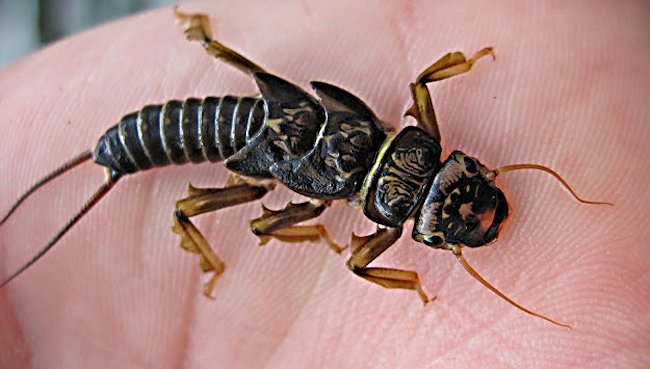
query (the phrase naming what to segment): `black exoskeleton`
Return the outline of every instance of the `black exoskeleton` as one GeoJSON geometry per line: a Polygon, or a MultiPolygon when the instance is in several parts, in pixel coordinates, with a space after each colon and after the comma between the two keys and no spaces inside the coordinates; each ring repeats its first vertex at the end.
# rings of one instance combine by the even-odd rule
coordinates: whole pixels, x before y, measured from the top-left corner
{"type": "Polygon", "coordinates": [[[50,180],[92,158],[107,171],[107,180],[76,215],[26,264],[1,283],[3,287],[41,258],[125,175],[172,164],[225,161],[225,167],[233,173],[224,187],[203,189],[190,186],[189,196],[176,203],[173,231],[181,236],[181,248],[199,255],[202,271],[214,273],[203,293],[210,295],[225,265],[190,220],[193,216],[260,199],[279,184],[312,200],[298,204],[290,203],[281,211],[264,208],[260,217],[251,221],[250,228],[265,243],[274,238],[287,242],[324,241],[337,253],[345,250],[330,238],[324,226],[298,224],[319,216],[335,199],[362,210],[366,217],[378,225],[376,233],[362,237],[352,234],[351,255],[346,264],[354,274],[384,287],[415,290],[426,304],[430,299],[421,286],[417,273],[407,270],[367,266],[401,237],[403,225],[410,219],[414,220],[413,239],[435,248],[452,251],[466,270],[481,283],[519,309],[553,323],[566,326],[522,307],[511,300],[482,278],[467,262],[460,251],[462,246],[479,247],[494,241],[510,211],[505,197],[494,181],[498,174],[521,169],[542,170],[554,176],[582,203],[607,204],[580,199],[557,173],[546,167],[534,164],[516,164],[490,170],[475,159],[455,150],[442,164],[440,134],[427,84],[468,72],[478,59],[492,54],[492,48],[484,48],[468,59],[460,52],[446,54],[422,72],[411,85],[413,104],[405,113],[418,122],[396,133],[390,125],[381,121],[363,101],[349,92],[325,82],[311,82],[317,98],[295,85],[268,72],[243,56],[211,38],[207,15],[187,14],[176,11],[176,18],[184,26],[187,39],[200,42],[208,53],[243,71],[254,79],[261,95],[257,97],[208,97],[201,99],[172,100],[162,105],[150,105],[125,116],[102,136],[94,149],[84,152],[45,177],[21,196],[0,223],[4,223],[25,199],[50,180]]]}

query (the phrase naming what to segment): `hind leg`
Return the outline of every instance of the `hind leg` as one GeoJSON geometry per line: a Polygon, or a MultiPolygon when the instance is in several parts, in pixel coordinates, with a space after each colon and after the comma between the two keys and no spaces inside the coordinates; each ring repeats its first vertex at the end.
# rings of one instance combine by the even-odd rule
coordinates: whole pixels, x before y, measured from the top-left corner
{"type": "Polygon", "coordinates": [[[201,189],[189,186],[189,196],[177,202],[174,217],[174,225],[171,230],[181,236],[181,247],[185,250],[200,256],[200,266],[204,273],[213,272],[213,276],[204,288],[204,295],[210,297],[215,284],[225,268],[225,264],[215,253],[204,237],[189,219],[194,216],[257,200],[264,196],[271,188],[247,184],[231,183],[222,188],[209,188],[201,189]]]}
{"type": "Polygon", "coordinates": [[[265,72],[264,69],[254,63],[244,56],[233,50],[216,40],[212,39],[212,34],[209,17],[205,14],[199,13],[190,14],[181,12],[175,6],[174,13],[177,22],[184,28],[184,32],[188,40],[201,42],[207,53],[231,65],[247,74],[252,75],[259,72],[265,72]]]}

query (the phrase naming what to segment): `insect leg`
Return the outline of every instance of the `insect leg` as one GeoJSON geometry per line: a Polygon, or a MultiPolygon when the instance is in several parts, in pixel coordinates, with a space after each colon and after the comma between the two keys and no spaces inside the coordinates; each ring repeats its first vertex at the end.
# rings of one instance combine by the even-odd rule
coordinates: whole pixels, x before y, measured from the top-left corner
{"type": "Polygon", "coordinates": [[[490,55],[494,58],[493,48],[487,47],[474,54],[471,58],[467,59],[462,52],[448,53],[435,62],[427,68],[417,77],[416,82],[410,85],[413,101],[412,106],[405,112],[405,116],[409,115],[414,117],[418,121],[418,126],[424,129],[431,134],[439,141],[441,137],[429,91],[426,85],[427,83],[441,80],[468,72],[477,60],[485,56],[490,55]]]}
{"type": "Polygon", "coordinates": [[[268,187],[245,184],[239,184],[222,188],[196,188],[189,184],[189,197],[179,200],[176,204],[176,210],[174,214],[174,220],[173,232],[181,235],[181,247],[185,250],[199,255],[201,270],[206,273],[210,272],[214,273],[210,280],[204,287],[204,295],[210,297],[215,284],[218,278],[223,272],[225,268],[225,264],[214,252],[199,230],[193,225],[189,218],[198,215],[253,201],[262,197],[269,191],[268,187]]]}
{"type": "Polygon", "coordinates": [[[326,242],[331,249],[340,254],[346,248],[339,245],[333,241],[322,224],[310,225],[294,225],[296,224],[319,216],[330,204],[330,202],[321,200],[314,200],[297,204],[289,203],[284,209],[276,211],[270,210],[263,206],[263,215],[259,218],[252,220],[250,224],[252,232],[260,237],[260,245],[264,245],[273,238],[286,242],[300,242],[307,241],[316,242],[322,240],[326,242]]]}
{"type": "Polygon", "coordinates": [[[247,58],[219,42],[212,39],[212,34],[209,17],[205,14],[199,13],[192,14],[180,12],[177,7],[174,7],[174,13],[177,23],[181,25],[188,40],[193,41],[199,41],[208,53],[216,58],[221,60],[250,75],[260,72],[264,72],[264,69],[255,64],[247,58]]]}
{"type": "Polygon", "coordinates": [[[376,233],[362,237],[352,234],[352,238],[351,247],[352,255],[348,260],[346,264],[349,269],[357,275],[371,282],[387,288],[408,289],[417,291],[420,297],[425,304],[432,300],[427,295],[423,290],[417,273],[413,271],[390,268],[372,267],[368,268],[367,265],[375,259],[397,241],[401,235],[402,231],[401,227],[397,228],[378,228],[376,233]]]}

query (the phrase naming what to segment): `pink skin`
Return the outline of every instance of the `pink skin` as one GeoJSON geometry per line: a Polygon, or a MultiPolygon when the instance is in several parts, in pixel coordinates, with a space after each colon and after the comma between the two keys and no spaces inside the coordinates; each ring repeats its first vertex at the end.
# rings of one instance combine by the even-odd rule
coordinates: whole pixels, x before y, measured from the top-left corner
{"type": "MultiPolygon", "coordinates": [[[[648,241],[650,104],[649,105],[650,13],[646,3],[572,3],[461,4],[441,1],[435,4],[373,3],[354,11],[349,2],[273,5],[196,4],[182,9],[210,13],[217,37],[273,72],[306,87],[309,80],[323,80],[348,88],[367,102],[379,116],[400,128],[413,120],[400,117],[411,102],[407,83],[443,53],[460,50],[468,55],[485,46],[494,46],[498,60],[482,59],[469,74],[430,85],[441,126],[445,154],[458,148],[492,166],[523,162],[543,163],[557,169],[583,197],[614,202],[615,208],[579,205],[546,174],[530,172],[509,173],[496,180],[509,197],[513,212],[497,243],[464,254],[485,278],[524,306],[574,327],[569,331],[520,312],[471,279],[450,253],[431,249],[410,240],[410,223],[403,238],[374,264],[417,270],[427,292],[439,298],[424,308],[415,292],[382,289],[355,276],[343,265],[349,253],[338,256],[323,245],[284,245],[276,240],[260,249],[246,222],[260,215],[259,202],[201,217],[196,222],[228,266],[216,289],[214,302],[201,296],[202,282],[208,279],[198,269],[197,258],[178,249],[179,238],[170,231],[174,201],[185,195],[188,180],[199,186],[220,186],[228,174],[221,166],[205,165],[156,170],[127,178],[42,261],[0,292],[0,368],[154,367],[159,368],[274,368],[637,367],[650,366],[649,261],[648,241]]],[[[251,81],[236,70],[206,56],[198,44],[186,42],[167,8],[115,22],[58,43],[0,71],[0,169],[0,211],[4,211],[29,185],[67,159],[93,145],[101,133],[124,114],[150,103],[191,96],[257,93],[251,81]]],[[[33,198],[0,230],[0,273],[5,276],[30,257],[101,182],[101,169],[89,164],[61,178],[33,198]]],[[[336,205],[319,219],[342,244],[352,231],[369,234],[374,228],[359,212],[336,205]]],[[[277,209],[296,195],[280,189],[263,201],[277,209]]]]}

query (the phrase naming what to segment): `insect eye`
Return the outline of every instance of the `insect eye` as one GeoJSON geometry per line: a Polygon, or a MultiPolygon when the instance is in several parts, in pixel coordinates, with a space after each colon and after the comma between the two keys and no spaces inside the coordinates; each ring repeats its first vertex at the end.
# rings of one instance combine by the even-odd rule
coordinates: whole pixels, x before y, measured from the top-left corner
{"type": "Polygon", "coordinates": [[[464,164],[466,169],[468,173],[472,174],[476,174],[477,172],[477,167],[475,161],[467,157],[464,157],[464,164]]]}
{"type": "Polygon", "coordinates": [[[433,235],[435,236],[429,236],[424,238],[423,241],[426,245],[435,247],[438,246],[442,245],[443,241],[443,240],[441,237],[437,236],[433,235]]]}

